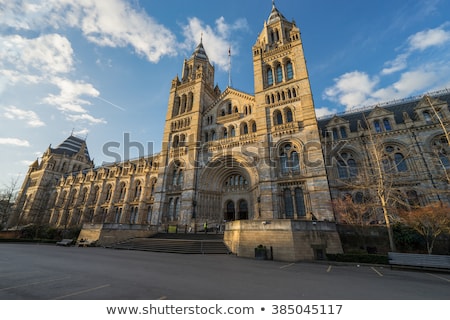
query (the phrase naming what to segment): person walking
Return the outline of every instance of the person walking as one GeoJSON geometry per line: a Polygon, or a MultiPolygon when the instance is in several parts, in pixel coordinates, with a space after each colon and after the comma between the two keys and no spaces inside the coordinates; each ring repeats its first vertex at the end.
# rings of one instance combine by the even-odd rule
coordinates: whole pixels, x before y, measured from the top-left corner
{"type": "Polygon", "coordinates": [[[204,223],[204,230],[205,234],[207,234],[207,230],[208,226],[206,220],[204,223]]]}

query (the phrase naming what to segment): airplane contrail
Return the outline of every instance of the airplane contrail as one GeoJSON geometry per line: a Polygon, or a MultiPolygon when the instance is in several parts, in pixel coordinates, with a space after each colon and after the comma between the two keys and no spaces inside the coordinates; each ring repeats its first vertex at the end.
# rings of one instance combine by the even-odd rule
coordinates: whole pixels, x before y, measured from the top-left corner
{"type": "Polygon", "coordinates": [[[95,97],[113,106],[122,111],[126,111],[126,109],[119,106],[99,96],[95,97]]]}

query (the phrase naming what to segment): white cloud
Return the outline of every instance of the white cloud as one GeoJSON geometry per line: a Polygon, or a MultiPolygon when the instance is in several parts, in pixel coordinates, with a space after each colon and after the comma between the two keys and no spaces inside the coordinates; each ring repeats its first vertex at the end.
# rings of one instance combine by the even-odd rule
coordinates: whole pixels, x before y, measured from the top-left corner
{"type": "Polygon", "coordinates": [[[81,121],[87,122],[93,124],[106,124],[107,122],[102,118],[96,118],[91,115],[84,113],[86,114],[69,115],[68,114],[67,119],[74,122],[81,121]]]}
{"type": "Polygon", "coordinates": [[[345,74],[333,80],[335,81],[334,86],[327,88],[324,93],[324,97],[327,99],[338,102],[348,108],[362,105],[367,101],[378,82],[378,78],[372,78],[366,73],[358,71],[354,71],[345,74]]]}
{"type": "Polygon", "coordinates": [[[26,140],[15,138],[0,138],[0,145],[10,145],[24,147],[29,147],[30,145],[28,141],[26,140]]]}
{"type": "Polygon", "coordinates": [[[403,70],[407,67],[407,60],[410,54],[404,53],[403,54],[399,54],[394,60],[386,62],[385,67],[381,72],[382,75],[387,75],[403,70]]]}
{"type": "Polygon", "coordinates": [[[173,33],[164,26],[156,21],[143,10],[138,8],[133,8],[129,2],[120,0],[97,1],[93,0],[81,0],[77,1],[67,0],[47,0],[41,3],[32,4],[21,0],[6,4],[4,12],[0,14],[0,23],[16,29],[40,29],[50,26],[56,29],[68,26],[80,29],[85,37],[90,41],[100,46],[119,47],[131,46],[137,54],[144,56],[151,62],[158,62],[161,57],[167,55],[176,55],[176,39],[173,33]]]}
{"type": "Polygon", "coordinates": [[[183,33],[186,38],[186,41],[184,45],[185,48],[191,48],[199,43],[199,42],[202,37],[205,49],[210,61],[218,66],[221,70],[228,70],[229,65],[228,50],[231,46],[231,51],[232,55],[237,55],[239,52],[239,47],[230,40],[232,31],[243,31],[248,30],[248,26],[246,20],[238,20],[231,24],[227,24],[224,18],[221,17],[215,21],[215,28],[205,24],[197,18],[190,18],[187,25],[183,27],[183,33]]]}
{"type": "Polygon", "coordinates": [[[450,40],[450,31],[443,30],[443,26],[434,29],[430,29],[418,32],[408,38],[408,43],[411,50],[420,50],[422,51],[430,47],[435,46],[440,46],[450,40]]]}
{"type": "Polygon", "coordinates": [[[331,109],[327,107],[318,107],[320,108],[315,108],[316,117],[320,118],[321,117],[335,114],[337,113],[337,109],[331,109]]]}
{"type": "Polygon", "coordinates": [[[68,39],[58,34],[48,34],[30,39],[18,35],[0,36],[0,40],[3,44],[0,48],[0,68],[4,70],[12,69],[21,71],[27,75],[38,72],[44,75],[49,74],[67,73],[72,69],[73,61],[73,51],[70,43],[68,39]]]}
{"type": "Polygon", "coordinates": [[[92,84],[81,81],[71,81],[73,80],[57,77],[50,80],[53,84],[59,87],[60,91],[59,95],[49,94],[48,97],[44,98],[43,101],[45,103],[56,106],[58,110],[65,112],[74,113],[83,113],[87,112],[83,106],[89,105],[92,103],[80,97],[82,96],[99,97],[99,91],[92,86],[92,84]]]}
{"type": "Polygon", "coordinates": [[[34,111],[20,109],[14,106],[10,106],[8,107],[4,107],[5,111],[3,115],[6,118],[14,120],[14,119],[25,120],[27,124],[31,127],[38,127],[45,126],[45,124],[34,111]]]}

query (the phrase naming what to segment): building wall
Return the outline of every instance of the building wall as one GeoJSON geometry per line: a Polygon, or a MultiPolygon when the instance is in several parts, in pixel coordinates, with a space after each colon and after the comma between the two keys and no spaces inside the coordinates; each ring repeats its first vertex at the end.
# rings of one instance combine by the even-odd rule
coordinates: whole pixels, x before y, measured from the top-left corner
{"type": "MultiPolygon", "coordinates": [[[[445,121],[449,118],[449,92],[443,92],[433,97],[401,102],[317,121],[300,32],[295,22],[288,22],[274,6],[252,49],[254,72],[254,95],[229,87],[222,91],[214,84],[214,69],[201,42],[182,66],[182,78],[175,77],[170,85],[162,148],[160,153],[128,161],[95,167],[85,155],[85,146],[69,156],[49,147],[41,162],[33,163],[26,177],[16,204],[16,213],[8,226],[25,225],[29,223],[49,224],[60,228],[79,227],[84,223],[148,224],[164,228],[168,224],[199,227],[205,222],[211,225],[238,220],[257,221],[276,220],[335,221],[331,200],[350,194],[355,198],[359,191],[366,195],[373,191],[367,188],[361,191],[354,187],[356,179],[347,161],[353,159],[359,173],[373,171],[374,165],[367,142],[369,130],[385,145],[394,148],[393,155],[401,153],[408,170],[397,170],[394,182],[396,192],[403,193],[408,204],[417,202],[422,205],[438,200],[448,201],[448,144],[441,140],[443,133],[439,120],[431,108],[430,100],[445,121]],[[346,164],[339,169],[339,161],[346,164]],[[380,129],[374,125],[379,120],[380,129]],[[429,120],[424,112],[429,112],[429,120]]],[[[289,233],[290,241],[300,243],[302,238],[289,233]]]]}

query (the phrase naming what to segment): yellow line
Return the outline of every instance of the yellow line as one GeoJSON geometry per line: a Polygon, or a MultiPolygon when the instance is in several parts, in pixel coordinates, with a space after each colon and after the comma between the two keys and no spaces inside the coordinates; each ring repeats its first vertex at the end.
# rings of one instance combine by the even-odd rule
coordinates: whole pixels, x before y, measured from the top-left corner
{"type": "Polygon", "coordinates": [[[327,270],[327,272],[330,272],[332,267],[330,264],[327,270]]]}
{"type": "Polygon", "coordinates": [[[62,299],[68,297],[77,295],[93,291],[98,290],[107,287],[111,286],[109,285],[111,284],[107,284],[105,285],[104,285],[88,289],[79,291],[69,294],[53,298],[51,299],[53,300],[62,299]]]}
{"type": "Polygon", "coordinates": [[[291,263],[280,267],[280,269],[286,268],[291,266],[295,265],[295,263],[291,263]]]}
{"type": "Polygon", "coordinates": [[[430,273],[425,273],[429,275],[445,281],[450,282],[450,280],[446,278],[435,275],[430,273]]]}
{"type": "Polygon", "coordinates": [[[157,299],[158,300],[166,300],[167,298],[167,296],[162,296],[157,299]]]}
{"type": "Polygon", "coordinates": [[[381,277],[384,275],[373,267],[370,268],[375,272],[381,277]]]}
{"type": "Polygon", "coordinates": [[[17,288],[29,286],[36,285],[38,284],[51,282],[58,281],[71,278],[69,275],[68,277],[66,277],[55,279],[43,281],[40,281],[26,284],[10,287],[4,288],[0,288],[0,291],[3,291],[17,288]]]}

